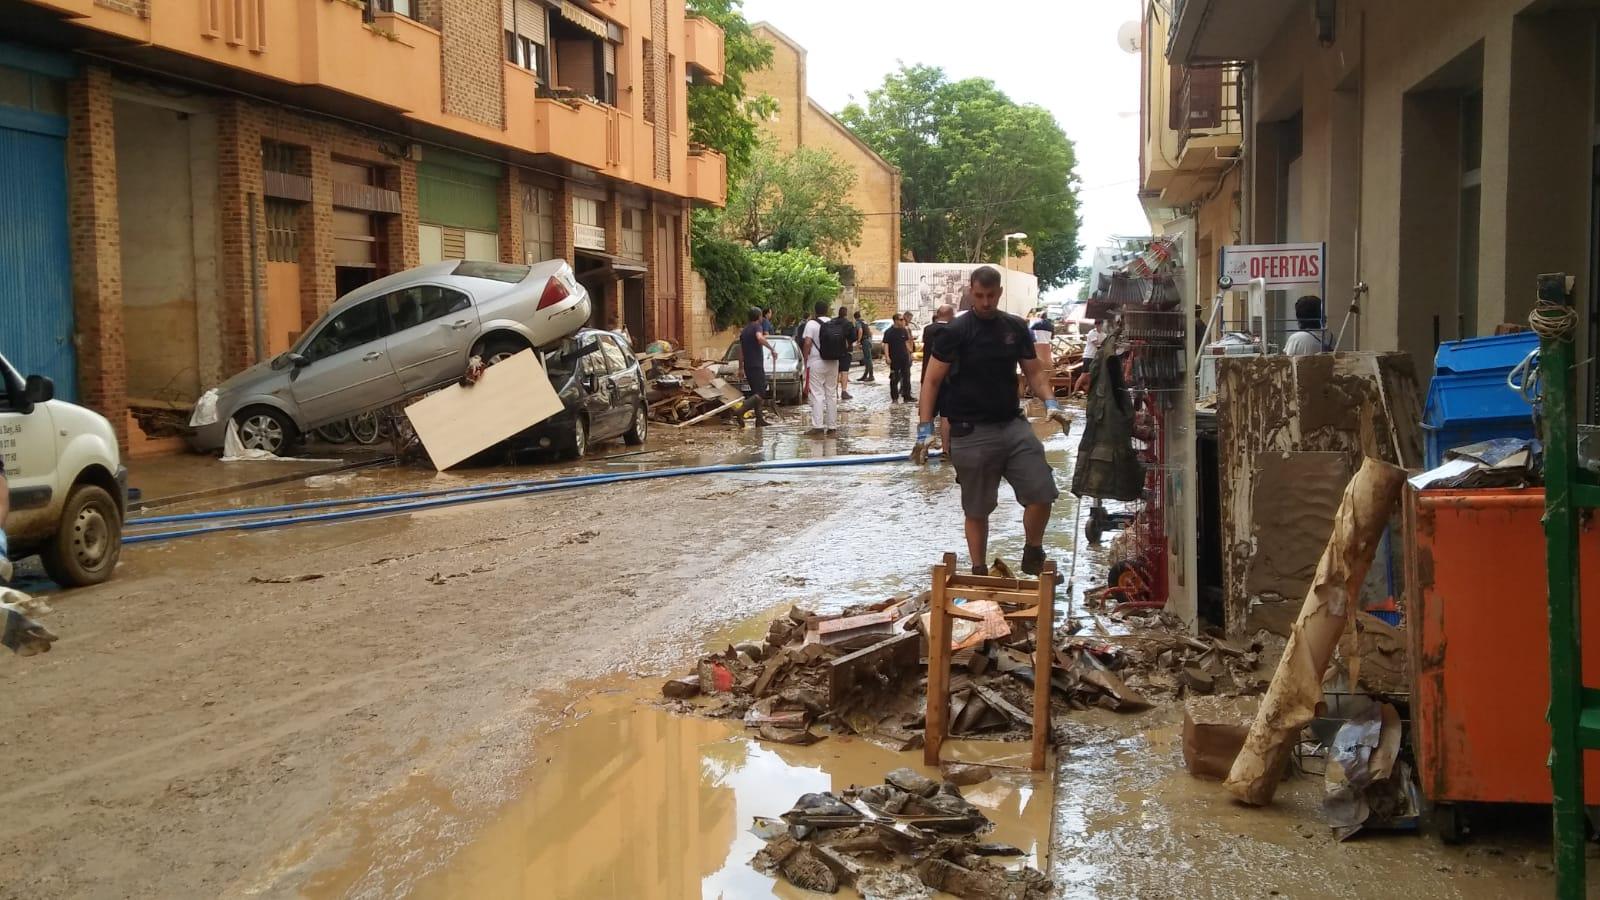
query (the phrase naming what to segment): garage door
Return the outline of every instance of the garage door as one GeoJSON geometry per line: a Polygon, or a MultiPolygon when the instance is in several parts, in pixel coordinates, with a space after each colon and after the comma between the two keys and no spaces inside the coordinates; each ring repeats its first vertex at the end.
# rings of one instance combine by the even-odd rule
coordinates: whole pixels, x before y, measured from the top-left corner
{"type": "Polygon", "coordinates": [[[445,259],[497,260],[499,255],[499,220],[498,197],[501,172],[498,164],[440,149],[430,149],[418,169],[419,259],[424,264],[445,259]]]}
{"type": "Polygon", "coordinates": [[[0,300],[0,350],[22,373],[47,375],[54,380],[58,398],[73,399],[76,395],[65,154],[66,123],[64,81],[54,77],[10,66],[0,56],[0,211],[0,300]]]}

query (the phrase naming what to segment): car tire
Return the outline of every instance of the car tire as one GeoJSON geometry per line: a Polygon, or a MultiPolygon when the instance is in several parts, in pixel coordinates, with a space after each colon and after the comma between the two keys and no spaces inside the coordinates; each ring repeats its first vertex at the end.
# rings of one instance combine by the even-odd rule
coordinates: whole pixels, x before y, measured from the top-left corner
{"type": "Polygon", "coordinates": [[[589,428],[586,419],[582,416],[575,416],[573,428],[562,448],[562,457],[571,460],[579,460],[585,456],[589,448],[589,428]]]}
{"type": "Polygon", "coordinates": [[[646,442],[648,434],[648,408],[643,402],[636,407],[632,424],[629,429],[624,435],[624,444],[631,446],[640,446],[646,442]]]}
{"type": "Polygon", "coordinates": [[[58,530],[41,550],[40,555],[44,568],[51,578],[63,587],[79,587],[99,584],[110,578],[120,557],[122,520],[119,505],[104,488],[91,484],[80,484],[73,488],[67,499],[58,530]]]}
{"type": "Polygon", "coordinates": [[[482,359],[486,367],[493,365],[529,348],[526,344],[512,339],[502,337],[489,340],[482,344],[474,354],[482,359]]]}
{"type": "Polygon", "coordinates": [[[234,421],[237,426],[240,440],[245,449],[261,449],[281,457],[294,448],[298,435],[295,425],[284,413],[270,407],[257,406],[248,408],[235,415],[234,421]]]}

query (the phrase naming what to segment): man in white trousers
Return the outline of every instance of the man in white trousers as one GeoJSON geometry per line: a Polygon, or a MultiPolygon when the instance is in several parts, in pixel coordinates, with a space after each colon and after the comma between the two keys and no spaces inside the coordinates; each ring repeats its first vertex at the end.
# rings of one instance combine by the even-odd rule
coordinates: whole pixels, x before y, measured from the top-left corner
{"type": "Polygon", "coordinates": [[[838,429],[839,361],[823,357],[823,327],[829,320],[826,315],[829,305],[825,302],[817,302],[814,309],[814,316],[806,325],[803,333],[802,346],[807,368],[807,389],[811,411],[812,433],[831,433],[838,429]]]}

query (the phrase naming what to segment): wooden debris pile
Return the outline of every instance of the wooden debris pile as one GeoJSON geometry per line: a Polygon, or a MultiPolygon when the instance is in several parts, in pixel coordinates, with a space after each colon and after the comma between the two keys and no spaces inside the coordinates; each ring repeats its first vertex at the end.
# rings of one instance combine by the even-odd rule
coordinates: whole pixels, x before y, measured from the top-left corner
{"type": "Polygon", "coordinates": [[[744,399],[742,392],[721,375],[724,363],[694,359],[685,351],[639,354],[638,358],[648,384],[646,394],[650,419],[676,425],[686,425],[706,420],[719,413],[737,409],[744,399]]]}
{"type": "MultiPolygon", "coordinates": [[[[1197,638],[1175,629],[1166,631],[1165,614],[1159,613],[1127,618],[1128,623],[1143,626],[1136,634],[1092,637],[1072,636],[1057,645],[1056,663],[1100,693],[1091,704],[1121,710],[1130,699],[1120,694],[1121,687],[1141,695],[1175,699],[1198,695],[1249,696],[1264,693],[1275,659],[1282,653],[1283,639],[1263,630],[1249,640],[1232,641],[1213,637],[1197,638]]],[[[1080,691],[1076,701],[1085,699],[1080,691]]]]}
{"type": "Polygon", "coordinates": [[[1022,857],[1020,848],[980,839],[993,824],[963,796],[955,783],[927,778],[906,767],[888,773],[884,784],[836,792],[805,794],[779,819],[757,817],[752,831],[767,842],[751,862],[758,871],[783,878],[798,888],[830,894],[849,886],[866,896],[926,896],[929,890],[977,900],[1043,900],[1051,895],[1051,881],[1029,865],[1013,868],[996,864],[993,859],[1022,857]]]}

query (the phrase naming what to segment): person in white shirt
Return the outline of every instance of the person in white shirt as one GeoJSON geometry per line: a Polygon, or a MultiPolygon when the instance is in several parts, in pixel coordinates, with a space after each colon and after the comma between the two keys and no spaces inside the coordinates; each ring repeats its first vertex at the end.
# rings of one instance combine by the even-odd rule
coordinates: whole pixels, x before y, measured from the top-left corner
{"type": "Polygon", "coordinates": [[[1081,372],[1073,384],[1073,393],[1087,393],[1090,384],[1093,362],[1098,353],[1105,338],[1104,319],[1096,319],[1092,328],[1085,338],[1082,354],[1081,372]]]}
{"type": "Polygon", "coordinates": [[[814,317],[806,323],[802,338],[802,347],[807,368],[807,391],[810,405],[812,430],[825,433],[834,431],[838,429],[839,377],[839,361],[822,359],[820,348],[822,324],[827,321],[828,303],[819,301],[814,307],[814,317]]]}
{"type": "Polygon", "coordinates": [[[1321,298],[1314,295],[1307,295],[1298,299],[1295,304],[1295,311],[1300,330],[1293,333],[1285,343],[1284,354],[1291,356],[1305,356],[1323,352],[1327,349],[1323,324],[1323,304],[1321,298]]]}

